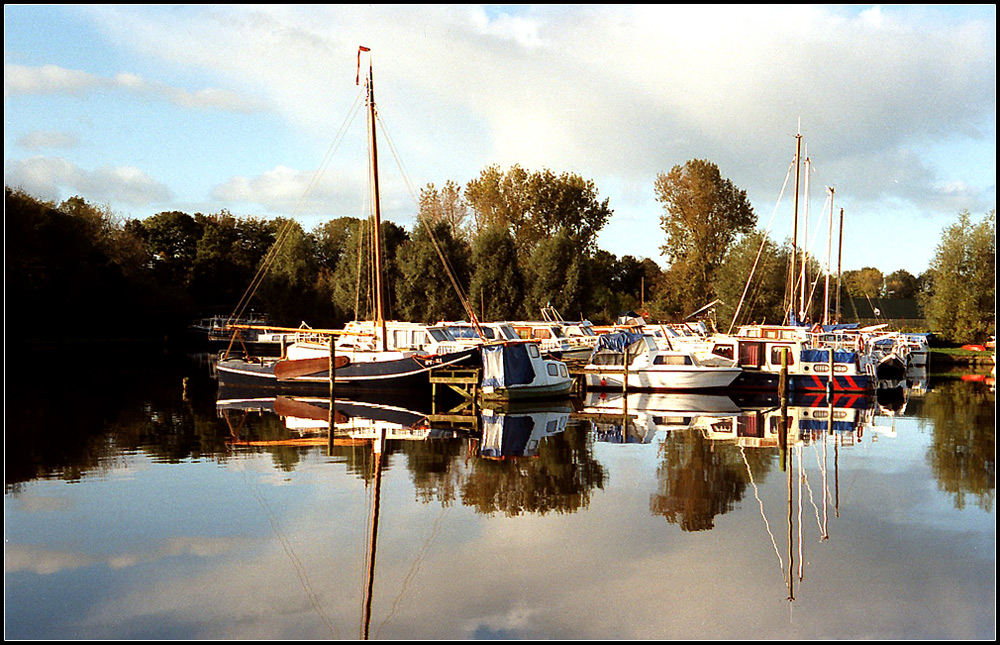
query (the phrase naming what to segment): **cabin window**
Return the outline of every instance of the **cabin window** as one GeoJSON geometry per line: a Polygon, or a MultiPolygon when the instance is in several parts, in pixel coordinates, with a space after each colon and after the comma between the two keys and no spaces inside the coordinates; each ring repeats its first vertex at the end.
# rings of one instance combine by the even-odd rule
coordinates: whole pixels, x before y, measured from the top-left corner
{"type": "Polygon", "coordinates": [[[547,329],[535,329],[532,334],[531,337],[535,339],[548,339],[552,337],[551,332],[547,329]]]}
{"type": "Polygon", "coordinates": [[[407,333],[405,330],[397,330],[392,333],[392,342],[394,348],[399,349],[409,347],[407,333]]]}
{"type": "Polygon", "coordinates": [[[711,352],[715,355],[731,360],[734,358],[734,347],[731,345],[716,345],[711,352]]]}
{"type": "Polygon", "coordinates": [[[529,353],[532,358],[539,358],[540,354],[537,345],[529,344],[528,349],[529,353]]]}
{"type": "Polygon", "coordinates": [[[566,378],[568,377],[568,372],[567,368],[565,364],[560,364],[559,367],[559,372],[561,377],[566,378]]]}
{"type": "Polygon", "coordinates": [[[558,376],[559,369],[557,365],[552,363],[547,364],[547,371],[549,375],[554,377],[558,376]]]}
{"type": "Polygon", "coordinates": [[[449,340],[448,333],[441,329],[430,329],[429,332],[433,339],[438,342],[444,342],[449,340]]]}
{"type": "Polygon", "coordinates": [[[623,365],[623,354],[614,352],[600,352],[593,357],[593,364],[598,366],[617,365],[623,365]]]}
{"type": "Polygon", "coordinates": [[[791,367],[795,362],[794,354],[789,347],[781,346],[775,346],[771,347],[770,362],[773,365],[781,365],[782,359],[782,352],[787,350],[787,364],[791,367]]]}
{"type": "Polygon", "coordinates": [[[674,366],[685,365],[693,365],[690,356],[684,355],[661,355],[654,356],[654,365],[670,365],[674,366]]]}
{"type": "Polygon", "coordinates": [[[813,367],[814,371],[818,373],[825,373],[829,371],[829,366],[826,364],[815,364],[813,367]]]}
{"type": "Polygon", "coordinates": [[[845,373],[848,371],[848,367],[846,365],[840,364],[835,364],[834,367],[834,372],[837,373],[845,373]]]}

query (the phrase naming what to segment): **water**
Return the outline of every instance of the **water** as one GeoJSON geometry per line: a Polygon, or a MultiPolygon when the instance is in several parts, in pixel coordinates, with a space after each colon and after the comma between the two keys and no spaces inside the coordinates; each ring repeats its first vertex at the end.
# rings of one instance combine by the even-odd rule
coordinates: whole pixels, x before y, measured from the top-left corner
{"type": "MultiPolygon", "coordinates": [[[[288,427],[325,426],[324,401],[280,401],[278,411],[297,410],[298,417],[278,417],[274,401],[232,403],[220,409],[207,362],[148,355],[138,349],[94,363],[85,355],[36,360],[6,386],[5,519],[5,637],[17,639],[438,639],[477,638],[646,639],[995,638],[995,393],[988,383],[931,378],[930,388],[884,407],[838,400],[833,435],[826,430],[825,407],[792,406],[788,411],[803,440],[781,447],[772,402],[672,397],[595,399],[528,411],[481,411],[474,427],[436,421],[433,430],[382,424],[392,436],[378,455],[370,422],[341,412],[332,446],[327,432],[288,427]],[[55,364],[75,377],[42,387],[55,364]]],[[[424,402],[395,401],[403,407],[422,407],[424,402]]]]}

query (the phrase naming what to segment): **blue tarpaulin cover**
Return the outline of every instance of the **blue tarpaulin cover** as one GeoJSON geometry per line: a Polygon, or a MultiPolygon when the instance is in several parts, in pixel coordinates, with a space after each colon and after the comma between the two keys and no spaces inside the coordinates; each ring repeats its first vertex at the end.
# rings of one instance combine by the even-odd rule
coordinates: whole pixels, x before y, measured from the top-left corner
{"type": "MultiPolygon", "coordinates": [[[[820,363],[829,361],[829,350],[823,349],[802,349],[800,355],[800,362],[807,362],[820,363]]],[[[834,363],[854,363],[856,359],[856,353],[850,351],[834,350],[834,363]]]]}
{"type": "Polygon", "coordinates": [[[483,375],[483,387],[506,387],[512,385],[530,384],[534,379],[535,374],[526,345],[522,344],[482,347],[483,375]]]}
{"type": "Polygon", "coordinates": [[[636,333],[625,331],[620,331],[599,336],[598,342],[595,348],[595,352],[604,349],[624,353],[628,347],[642,339],[642,335],[636,333]]]}

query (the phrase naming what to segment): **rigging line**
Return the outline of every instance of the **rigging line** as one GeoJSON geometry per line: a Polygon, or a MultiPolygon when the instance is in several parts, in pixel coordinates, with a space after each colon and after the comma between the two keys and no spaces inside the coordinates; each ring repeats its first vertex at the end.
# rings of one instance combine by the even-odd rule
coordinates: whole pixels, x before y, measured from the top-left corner
{"type": "Polygon", "coordinates": [[[275,261],[279,248],[290,234],[294,218],[300,211],[308,196],[314,189],[331,162],[333,155],[342,143],[350,126],[360,109],[363,92],[359,92],[353,104],[326,152],[318,168],[314,173],[295,206],[290,217],[287,221],[277,237],[275,242],[265,255],[253,279],[241,298],[231,319],[241,316],[259,287],[264,277],[275,261]]]}
{"type": "Polygon", "coordinates": [[[417,216],[424,224],[427,229],[429,237],[445,269],[447,275],[463,307],[469,316],[472,323],[481,337],[483,337],[483,333],[479,326],[479,320],[466,295],[459,284],[454,269],[444,254],[429,222],[421,212],[413,185],[384,123],[380,115],[376,116],[382,128],[386,140],[399,168],[405,184],[417,209],[417,216]]]}
{"type": "Polygon", "coordinates": [[[320,619],[326,626],[334,639],[340,639],[335,627],[323,612],[317,594],[313,590],[306,569],[296,554],[288,538],[284,534],[273,510],[264,497],[262,493],[248,477],[246,469],[241,469],[241,475],[252,497],[256,499],[268,520],[269,525],[281,544],[283,550],[291,562],[300,583],[312,608],[320,619]]]}
{"type": "Polygon", "coordinates": [[[768,233],[769,233],[789,180],[795,161],[793,160],[790,164],[776,203],[767,227],[765,231],[752,268],[739,303],[729,328],[727,334],[731,333],[733,327],[742,307],[746,293],[755,272],[762,253],[768,240],[768,233]]]}
{"type": "Polygon", "coordinates": [[[804,561],[802,549],[802,486],[804,479],[804,473],[802,467],[802,446],[800,445],[797,450],[797,456],[799,471],[798,483],[797,508],[798,513],[797,518],[798,540],[797,548],[798,550],[798,580],[803,580],[803,571],[804,561]]]}
{"type": "Polygon", "coordinates": [[[783,581],[787,582],[782,558],[774,536],[764,511],[763,503],[759,495],[759,491],[756,483],[753,477],[751,469],[745,453],[745,447],[740,445],[740,452],[747,469],[748,476],[751,484],[754,490],[754,495],[759,505],[762,518],[764,521],[766,531],[770,538],[779,563],[779,569],[782,573],[783,581]]]}
{"type": "MultiPolygon", "coordinates": [[[[819,531],[821,536],[820,540],[821,542],[828,538],[819,514],[819,510],[812,498],[812,491],[810,487],[810,500],[813,501],[814,508],[816,508],[816,517],[819,531]]],[[[824,467],[820,460],[820,456],[818,450],[814,450],[817,466],[822,473],[824,467]]],[[[827,486],[821,486],[825,494],[829,492],[827,486]]],[[[832,417],[828,420],[829,427],[832,427],[833,421],[832,417]]],[[[826,444],[826,437],[823,437],[824,448],[826,444]]],[[[826,508],[825,495],[824,496],[824,512],[826,508]]]]}
{"type": "Polygon", "coordinates": [[[394,617],[408,586],[419,570],[420,566],[425,558],[430,544],[434,542],[441,533],[442,523],[444,516],[448,509],[446,505],[442,504],[441,510],[433,525],[431,533],[421,547],[404,580],[388,614],[381,622],[376,630],[376,639],[384,626],[394,617]]]}

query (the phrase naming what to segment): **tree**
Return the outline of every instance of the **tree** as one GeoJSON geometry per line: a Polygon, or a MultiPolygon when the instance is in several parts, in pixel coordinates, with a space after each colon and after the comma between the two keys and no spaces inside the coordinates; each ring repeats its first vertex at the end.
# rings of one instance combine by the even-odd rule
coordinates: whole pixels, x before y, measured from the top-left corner
{"type": "Polygon", "coordinates": [[[541,308],[549,305],[553,306],[564,316],[571,319],[582,316],[583,311],[590,307],[591,282],[587,257],[580,253],[578,243],[564,230],[554,236],[537,244],[528,262],[528,296],[524,302],[524,313],[528,318],[537,317],[541,308]]]}
{"type": "Polygon", "coordinates": [[[477,315],[484,321],[500,321],[516,319],[520,314],[520,306],[524,299],[524,280],[517,258],[517,250],[513,239],[507,230],[499,227],[490,227],[480,231],[473,242],[471,259],[473,268],[470,284],[470,297],[477,315]]]}
{"type": "Polygon", "coordinates": [[[849,297],[856,298],[878,298],[882,296],[884,291],[885,278],[879,269],[871,267],[865,267],[859,270],[851,270],[843,272],[842,284],[849,297]]]}
{"type": "Polygon", "coordinates": [[[995,296],[996,260],[995,210],[991,210],[979,223],[974,224],[968,211],[961,212],[956,223],[946,228],[929,269],[929,286],[920,299],[926,317],[934,330],[946,338],[957,343],[980,341],[995,332],[996,302],[995,296]]]}
{"type": "Polygon", "coordinates": [[[478,179],[470,181],[466,186],[465,197],[475,216],[476,232],[494,226],[506,228],[515,240],[521,259],[525,260],[534,252],[536,245],[564,231],[573,239],[582,252],[593,253],[597,235],[612,215],[608,199],[600,202],[593,182],[571,173],[556,174],[549,170],[529,172],[516,165],[506,172],[494,165],[483,171],[478,179]]]}
{"type": "Polygon", "coordinates": [[[462,197],[460,186],[449,179],[440,191],[431,183],[421,191],[419,206],[420,211],[419,215],[420,219],[432,223],[444,221],[451,227],[453,236],[460,238],[466,238],[469,233],[467,229],[467,222],[470,216],[470,209],[462,197]]]}
{"type": "Polygon", "coordinates": [[[167,285],[178,288],[184,287],[188,284],[190,270],[197,254],[197,246],[202,234],[202,228],[191,215],[178,211],[160,212],[141,221],[145,231],[144,235],[152,258],[154,273],[161,285],[167,285]]]}
{"type": "Polygon", "coordinates": [[[671,266],[671,277],[679,283],[672,285],[680,309],[694,310],[713,299],[715,273],[730,246],[737,237],[751,230],[756,222],[756,217],[745,193],[729,180],[723,178],[717,166],[707,161],[695,159],[674,167],[666,174],[660,173],[656,178],[654,186],[658,201],[662,204],[661,226],[666,234],[666,243],[661,249],[671,266]]]}
{"type": "Polygon", "coordinates": [[[785,316],[786,282],[789,259],[789,250],[773,242],[763,231],[756,230],[744,237],[730,249],[716,275],[716,296],[722,301],[717,307],[718,323],[722,331],[742,324],[767,322],[780,323],[785,316]]]}
{"type": "Polygon", "coordinates": [[[915,298],[919,290],[919,279],[903,269],[899,269],[885,277],[885,295],[887,298],[904,299],[908,299],[915,298]]]}
{"type": "Polygon", "coordinates": [[[441,221],[435,224],[418,223],[414,229],[411,239],[400,248],[397,263],[400,275],[395,284],[395,292],[401,317],[410,320],[430,323],[439,320],[456,320],[465,318],[467,314],[455,290],[453,280],[462,288],[469,283],[469,247],[453,236],[449,223],[441,221]]]}

